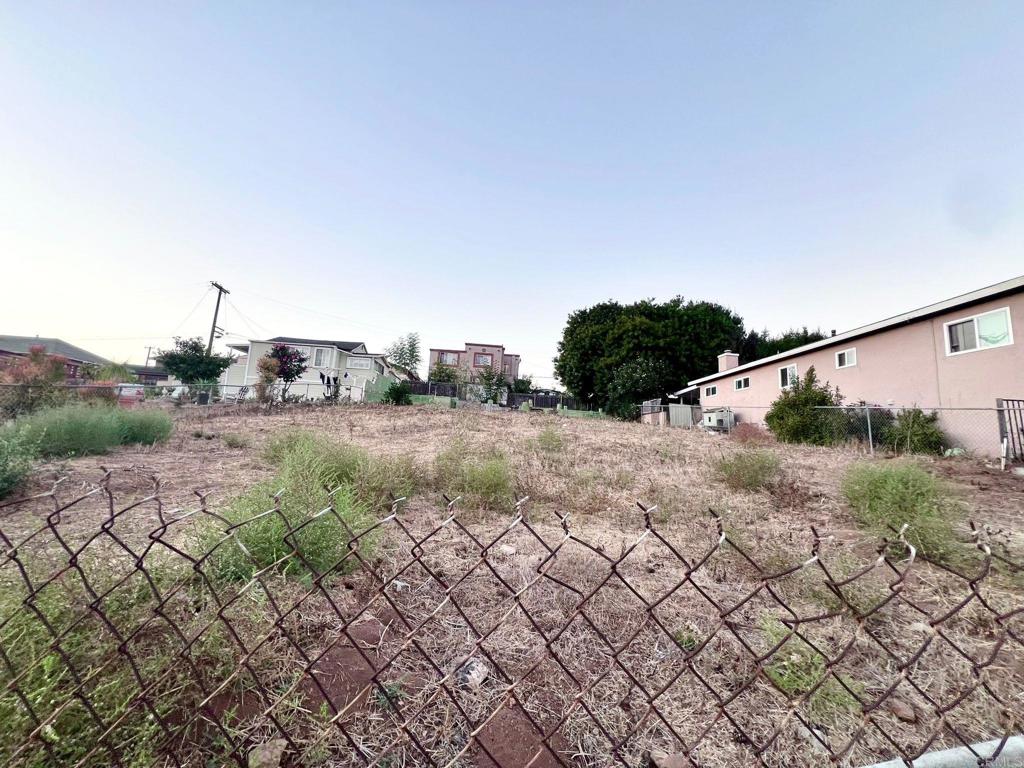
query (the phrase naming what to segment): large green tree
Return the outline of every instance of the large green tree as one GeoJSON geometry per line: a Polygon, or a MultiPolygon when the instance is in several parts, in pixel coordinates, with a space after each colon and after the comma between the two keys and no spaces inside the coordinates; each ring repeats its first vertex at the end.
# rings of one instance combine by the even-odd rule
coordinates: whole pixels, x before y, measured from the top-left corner
{"type": "Polygon", "coordinates": [[[686,301],[680,296],[663,303],[647,300],[627,305],[609,301],[571,313],[554,359],[556,375],[573,395],[593,406],[608,407],[615,399],[614,410],[621,410],[623,396],[643,398],[658,396],[681,387],[686,381],[717,371],[717,356],[725,349],[738,350],[744,338],[743,320],[727,308],[714,303],[686,301]],[[650,361],[642,366],[633,365],[642,360],[650,361]]]}
{"type": "Polygon", "coordinates": [[[767,330],[757,331],[751,330],[744,337],[738,351],[740,358],[739,362],[742,364],[790,350],[803,345],[824,339],[825,335],[818,329],[810,331],[806,326],[800,329],[790,329],[778,335],[771,335],[767,330]]]}
{"type": "Polygon", "coordinates": [[[186,339],[175,337],[175,347],[170,350],[160,350],[156,360],[173,376],[179,379],[183,384],[191,386],[200,382],[215,381],[233,363],[231,357],[206,354],[206,346],[200,337],[186,339]]]}

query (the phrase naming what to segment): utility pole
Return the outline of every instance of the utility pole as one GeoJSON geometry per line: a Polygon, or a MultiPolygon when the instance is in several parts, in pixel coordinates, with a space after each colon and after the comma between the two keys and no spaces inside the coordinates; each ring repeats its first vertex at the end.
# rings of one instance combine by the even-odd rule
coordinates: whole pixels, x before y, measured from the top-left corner
{"type": "Polygon", "coordinates": [[[211,281],[211,285],[219,291],[217,297],[207,350],[207,357],[212,353],[212,346],[215,334],[218,329],[216,325],[222,296],[231,293],[216,281],[211,281]]]}
{"type": "Polygon", "coordinates": [[[151,355],[151,353],[153,348],[152,346],[148,346],[146,348],[147,350],[147,354],[146,358],[145,367],[149,367],[149,362],[151,355]]]}

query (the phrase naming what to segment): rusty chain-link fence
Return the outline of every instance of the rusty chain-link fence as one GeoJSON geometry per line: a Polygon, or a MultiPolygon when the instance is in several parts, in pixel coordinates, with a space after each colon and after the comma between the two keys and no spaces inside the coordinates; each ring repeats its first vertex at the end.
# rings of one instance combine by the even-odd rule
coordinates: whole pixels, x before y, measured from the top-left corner
{"type": "Polygon", "coordinates": [[[659,509],[639,507],[632,525],[591,535],[586,520],[532,515],[524,499],[506,519],[482,518],[452,500],[430,512],[404,508],[400,499],[382,519],[351,518],[332,503],[296,519],[276,496],[261,513],[233,523],[203,494],[185,509],[168,505],[158,481],[135,470],[116,470],[89,486],[65,487],[0,505],[0,723],[0,757],[7,766],[163,765],[488,766],[770,766],[865,765],[951,747],[968,747],[975,759],[1003,752],[1021,730],[1024,707],[1024,606],[1020,570],[1001,549],[1001,534],[976,526],[960,550],[938,562],[909,545],[900,533],[875,544],[812,528],[786,558],[760,550],[756,530],[733,531],[714,512],[671,534],[659,509]]]}

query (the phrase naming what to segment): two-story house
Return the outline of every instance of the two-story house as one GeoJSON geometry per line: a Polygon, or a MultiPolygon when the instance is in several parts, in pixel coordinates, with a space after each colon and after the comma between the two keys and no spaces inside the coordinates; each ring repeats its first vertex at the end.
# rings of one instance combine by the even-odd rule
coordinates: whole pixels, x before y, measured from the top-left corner
{"type": "Polygon", "coordinates": [[[226,387],[253,386],[259,379],[258,360],[268,354],[275,345],[285,344],[296,349],[308,358],[307,369],[299,379],[291,385],[290,394],[315,399],[323,396],[326,390],[320,375],[338,380],[341,393],[359,401],[367,384],[376,381],[379,376],[400,377],[390,367],[383,355],[368,352],[364,342],[326,340],[279,336],[268,339],[229,344],[228,347],[240,354],[222,376],[220,383],[226,387]]]}
{"type": "Polygon", "coordinates": [[[506,380],[510,383],[519,376],[520,355],[506,352],[503,345],[466,343],[463,349],[453,349],[433,348],[429,349],[429,370],[433,371],[435,366],[439,364],[459,369],[466,380],[472,382],[478,381],[481,372],[491,367],[501,371],[506,380]]]}

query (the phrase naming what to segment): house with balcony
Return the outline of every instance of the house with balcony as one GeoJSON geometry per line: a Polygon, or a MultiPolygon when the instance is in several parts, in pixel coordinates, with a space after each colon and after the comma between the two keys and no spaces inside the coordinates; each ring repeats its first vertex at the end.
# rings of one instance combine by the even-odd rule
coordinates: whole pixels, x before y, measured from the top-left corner
{"type": "Polygon", "coordinates": [[[429,353],[429,371],[433,371],[438,364],[458,369],[466,381],[473,382],[479,381],[480,373],[486,369],[493,368],[501,371],[508,383],[519,377],[520,355],[506,352],[504,345],[466,343],[462,349],[430,348],[429,353]]]}
{"type": "Polygon", "coordinates": [[[769,405],[813,366],[819,380],[839,388],[845,403],[862,403],[892,407],[939,409],[941,427],[957,445],[989,455],[998,455],[1003,438],[1009,438],[1012,447],[1019,435],[1007,433],[1013,427],[995,411],[997,401],[1024,400],[1024,275],[947,299],[777,354],[740,365],[738,353],[727,350],[718,357],[718,372],[688,382],[690,387],[698,387],[702,409],[728,408],[738,422],[762,423],[769,405]]]}
{"type": "Polygon", "coordinates": [[[220,379],[220,384],[229,390],[226,394],[236,392],[242,387],[252,388],[259,379],[257,364],[259,359],[267,355],[275,345],[284,344],[297,350],[307,357],[307,370],[290,387],[289,394],[311,399],[323,398],[329,390],[324,381],[336,382],[341,395],[361,401],[367,385],[376,383],[379,377],[385,377],[398,380],[404,378],[401,372],[391,366],[383,355],[369,352],[364,342],[315,339],[283,336],[262,340],[254,340],[226,345],[238,355],[220,379]]]}

